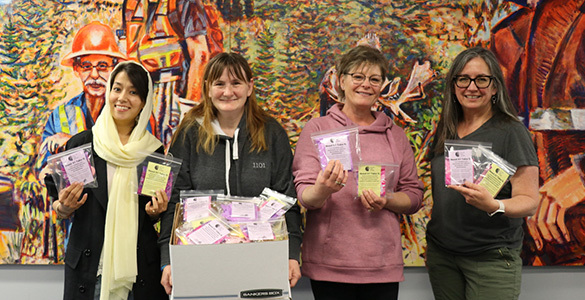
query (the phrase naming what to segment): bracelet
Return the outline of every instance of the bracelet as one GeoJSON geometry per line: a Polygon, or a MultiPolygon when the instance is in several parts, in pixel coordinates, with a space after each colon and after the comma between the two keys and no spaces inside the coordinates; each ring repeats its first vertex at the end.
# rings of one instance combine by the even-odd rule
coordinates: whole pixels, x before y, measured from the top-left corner
{"type": "Polygon", "coordinates": [[[498,213],[505,213],[505,206],[503,202],[501,200],[497,199],[495,200],[499,203],[499,207],[496,211],[489,213],[488,214],[489,217],[491,217],[498,213]]]}

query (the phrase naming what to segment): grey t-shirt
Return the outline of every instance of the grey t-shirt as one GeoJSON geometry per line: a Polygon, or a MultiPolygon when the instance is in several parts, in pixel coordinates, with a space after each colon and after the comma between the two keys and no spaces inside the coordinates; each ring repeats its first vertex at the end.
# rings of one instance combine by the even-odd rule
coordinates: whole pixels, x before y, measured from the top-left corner
{"type": "MultiPolygon", "coordinates": [[[[444,155],[436,155],[431,161],[433,206],[431,218],[427,226],[427,238],[446,251],[458,255],[475,255],[491,249],[502,247],[520,248],[523,236],[523,218],[512,218],[499,214],[489,217],[487,213],[465,202],[464,198],[460,193],[445,187],[445,160],[444,155]]],[[[517,167],[524,166],[538,166],[536,151],[528,130],[522,123],[500,121],[497,117],[493,117],[474,132],[461,139],[467,141],[487,142],[492,144],[492,151],[517,167]]],[[[500,199],[507,199],[511,197],[511,185],[509,181],[495,198],[500,199]]]]}

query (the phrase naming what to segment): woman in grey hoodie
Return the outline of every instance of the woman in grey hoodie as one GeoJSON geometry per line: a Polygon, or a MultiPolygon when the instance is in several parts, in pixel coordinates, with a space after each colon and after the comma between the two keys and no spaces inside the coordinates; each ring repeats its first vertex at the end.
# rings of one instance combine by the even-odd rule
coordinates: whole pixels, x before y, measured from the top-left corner
{"type": "MultiPolygon", "coordinates": [[[[292,163],[293,157],[287,133],[277,121],[266,113],[256,102],[252,73],[247,61],[241,55],[233,53],[220,53],[209,61],[204,71],[201,103],[187,112],[173,138],[169,152],[183,161],[169,204],[167,212],[162,215],[160,243],[168,245],[174,216],[174,207],[179,202],[179,190],[224,190],[228,195],[243,196],[258,196],[266,186],[289,196],[296,197],[292,174],[292,163]]],[[[299,258],[301,239],[300,225],[301,221],[299,205],[295,205],[286,214],[286,220],[289,233],[289,279],[292,287],[300,278],[299,258]]],[[[169,253],[161,252],[161,262],[163,269],[162,284],[170,295],[172,288],[169,253]]]]}

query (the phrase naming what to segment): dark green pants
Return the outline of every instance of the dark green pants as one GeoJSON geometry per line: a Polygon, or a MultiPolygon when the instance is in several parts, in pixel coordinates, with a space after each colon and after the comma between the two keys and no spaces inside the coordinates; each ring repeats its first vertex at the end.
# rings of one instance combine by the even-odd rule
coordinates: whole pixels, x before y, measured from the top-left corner
{"type": "Polygon", "coordinates": [[[500,248],[487,251],[481,254],[472,256],[462,256],[454,255],[444,252],[431,242],[427,240],[428,246],[426,254],[426,263],[433,292],[436,300],[484,300],[488,299],[509,300],[515,300],[519,298],[521,284],[522,262],[519,249],[500,248]]]}

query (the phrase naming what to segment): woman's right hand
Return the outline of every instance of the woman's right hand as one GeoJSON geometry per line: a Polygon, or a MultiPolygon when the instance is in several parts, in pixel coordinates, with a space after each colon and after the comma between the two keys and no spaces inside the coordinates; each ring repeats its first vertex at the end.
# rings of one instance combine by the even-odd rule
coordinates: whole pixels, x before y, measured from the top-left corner
{"type": "Polygon", "coordinates": [[[330,160],[324,170],[320,170],[314,185],[304,189],[302,197],[304,203],[313,207],[319,208],[323,206],[327,198],[332,194],[339,191],[346,185],[348,178],[348,171],[344,169],[342,163],[337,160],[330,160]]]}
{"type": "Polygon", "coordinates": [[[340,190],[344,187],[347,181],[348,173],[343,167],[342,163],[338,160],[330,160],[325,169],[319,172],[315,184],[315,186],[320,189],[325,190],[331,194],[340,190]]]}
{"type": "Polygon", "coordinates": [[[161,284],[164,287],[167,294],[170,295],[172,291],[172,285],[171,267],[170,265],[166,265],[163,269],[161,280],[161,284]]]}
{"type": "Polygon", "coordinates": [[[60,216],[67,217],[69,216],[86,202],[87,198],[87,194],[85,194],[80,198],[84,187],[83,183],[76,182],[67,187],[63,189],[59,192],[59,198],[56,202],[55,210],[60,216]]]}

